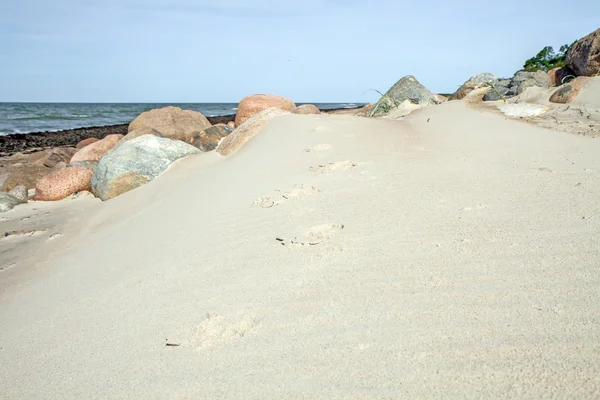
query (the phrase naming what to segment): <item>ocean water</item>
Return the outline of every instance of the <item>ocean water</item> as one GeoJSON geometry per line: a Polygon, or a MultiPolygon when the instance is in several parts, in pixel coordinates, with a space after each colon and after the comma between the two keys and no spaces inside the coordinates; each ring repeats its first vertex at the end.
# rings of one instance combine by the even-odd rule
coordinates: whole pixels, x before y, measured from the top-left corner
{"type": "MultiPolygon", "coordinates": [[[[63,130],[86,127],[113,125],[129,123],[141,113],[148,110],[173,105],[182,108],[201,112],[206,116],[214,116],[236,114],[237,103],[0,103],[0,135],[63,130]]],[[[364,105],[360,103],[313,103],[323,110],[341,108],[352,108],[364,105]]]]}

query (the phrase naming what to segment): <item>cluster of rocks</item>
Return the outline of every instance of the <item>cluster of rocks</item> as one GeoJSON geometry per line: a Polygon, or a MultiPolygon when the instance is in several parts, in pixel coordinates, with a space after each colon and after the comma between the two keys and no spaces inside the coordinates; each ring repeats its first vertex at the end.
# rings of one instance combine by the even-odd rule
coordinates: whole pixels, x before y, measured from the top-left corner
{"type": "Polygon", "coordinates": [[[583,83],[592,76],[600,74],[600,28],[575,43],[566,55],[565,66],[553,69],[547,72],[540,70],[534,72],[518,71],[511,79],[500,79],[490,73],[484,73],[473,76],[468,80],[452,95],[451,100],[459,100],[465,97],[470,93],[481,88],[490,88],[483,96],[483,101],[494,101],[501,100],[519,95],[529,88],[534,87],[549,88],[559,86],[559,88],[550,98],[551,102],[566,103],[575,98],[583,83]]]}
{"type": "Polygon", "coordinates": [[[101,139],[85,138],[73,148],[54,148],[28,154],[18,153],[2,159],[9,171],[0,176],[0,213],[31,199],[38,201],[55,201],[71,198],[81,192],[106,201],[147,183],[156,178],[175,161],[187,156],[215,150],[224,156],[234,153],[259,132],[274,117],[285,114],[319,114],[320,110],[315,105],[304,105],[297,107],[295,103],[285,97],[258,94],[246,97],[239,104],[235,121],[213,125],[202,113],[171,106],[142,113],[128,126],[127,132],[110,134],[101,139]]]}

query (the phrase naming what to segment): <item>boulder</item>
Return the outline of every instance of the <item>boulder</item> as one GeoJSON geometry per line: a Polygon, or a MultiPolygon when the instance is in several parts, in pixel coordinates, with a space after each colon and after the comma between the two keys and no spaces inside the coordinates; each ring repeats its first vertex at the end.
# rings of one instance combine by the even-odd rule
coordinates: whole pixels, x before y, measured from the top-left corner
{"type": "Polygon", "coordinates": [[[483,97],[483,101],[495,101],[502,100],[507,94],[509,90],[509,87],[511,80],[507,79],[502,79],[504,80],[499,80],[495,83],[491,84],[493,85],[487,93],[483,97]]]}
{"type": "Polygon", "coordinates": [[[319,114],[321,113],[319,109],[319,108],[314,105],[310,104],[305,104],[297,107],[293,112],[293,113],[298,114],[319,114]]]}
{"type": "Polygon", "coordinates": [[[36,185],[36,191],[34,200],[43,201],[55,201],[60,200],[75,193],[86,190],[90,191],[91,180],[93,173],[91,169],[80,166],[76,166],[57,170],[40,179],[36,185]]]}
{"type": "Polygon", "coordinates": [[[262,111],[250,118],[237,128],[228,136],[222,140],[217,148],[217,152],[224,156],[226,156],[233,153],[243,146],[247,142],[259,133],[273,118],[283,115],[291,114],[288,112],[274,107],[262,111]]]}
{"type": "Polygon", "coordinates": [[[550,86],[559,86],[565,83],[567,83],[568,79],[572,79],[575,78],[575,74],[569,67],[565,66],[563,67],[559,67],[552,69],[548,72],[548,77],[550,81],[550,86]]]}
{"type": "Polygon", "coordinates": [[[98,161],[105,155],[113,149],[116,145],[124,136],[120,134],[111,134],[100,140],[86,146],[75,153],[69,162],[72,164],[79,161],[87,161],[85,160],[98,161]]]}
{"type": "Polygon", "coordinates": [[[600,73],[600,28],[576,42],[567,53],[565,61],[566,65],[578,76],[593,76],[600,73]]]}
{"type": "Polygon", "coordinates": [[[8,194],[9,194],[23,202],[27,202],[29,197],[28,194],[28,190],[26,186],[24,185],[18,185],[8,192],[8,194]]]}
{"type": "Polygon", "coordinates": [[[240,127],[242,124],[253,116],[264,110],[274,107],[285,111],[291,112],[295,110],[296,106],[294,102],[284,97],[266,94],[256,94],[244,98],[238,105],[235,121],[235,128],[240,127]]]}
{"type": "Polygon", "coordinates": [[[227,126],[231,128],[231,129],[235,129],[235,122],[233,121],[229,121],[227,124],[227,126]]]}
{"type": "Polygon", "coordinates": [[[95,171],[96,168],[98,164],[98,161],[92,160],[86,160],[84,161],[78,161],[71,164],[69,166],[73,167],[78,166],[87,168],[93,171],[95,171]]]}
{"type": "Polygon", "coordinates": [[[439,94],[434,94],[434,98],[437,103],[440,104],[445,102],[449,100],[449,98],[443,95],[439,94]]]}
{"type": "Polygon", "coordinates": [[[481,73],[473,76],[462,85],[452,96],[449,100],[459,100],[463,98],[468,94],[474,90],[481,88],[486,87],[497,82],[498,78],[494,75],[490,73],[481,73]]]}
{"type": "Polygon", "coordinates": [[[56,164],[52,170],[57,170],[66,168],[69,165],[66,162],[62,161],[56,164]]]}
{"type": "Polygon", "coordinates": [[[226,137],[232,133],[232,129],[225,125],[215,125],[215,126],[208,128],[197,134],[193,136],[191,143],[193,146],[204,152],[212,151],[217,147],[220,140],[226,137]]]}
{"type": "Polygon", "coordinates": [[[38,180],[48,174],[49,170],[47,167],[33,164],[24,164],[20,166],[11,168],[7,173],[1,188],[4,191],[9,191],[20,184],[24,185],[29,189],[34,188],[38,180]]]}
{"type": "Polygon", "coordinates": [[[576,98],[582,88],[591,77],[581,76],[568,83],[563,85],[556,90],[551,96],[549,100],[554,103],[565,104],[570,102],[576,98]]]}
{"type": "Polygon", "coordinates": [[[409,100],[411,103],[418,104],[437,104],[437,101],[432,93],[422,85],[419,82],[414,76],[409,75],[402,78],[397,82],[385,93],[384,97],[393,100],[391,101],[397,105],[402,104],[405,100],[409,100]]]}
{"type": "Polygon", "coordinates": [[[8,211],[15,207],[16,205],[21,204],[25,202],[15,197],[8,193],[4,192],[0,192],[0,213],[8,211]]]}
{"type": "Polygon", "coordinates": [[[520,94],[528,88],[536,86],[541,87],[547,88],[551,86],[551,81],[547,73],[541,70],[533,72],[523,71],[519,71],[515,74],[511,80],[507,94],[507,96],[514,96],[520,94]]]}
{"type": "Polygon", "coordinates": [[[75,148],[78,150],[83,148],[87,146],[100,140],[97,138],[88,138],[83,140],[82,140],[76,144],[75,148]]]}
{"type": "Polygon", "coordinates": [[[103,200],[108,200],[145,184],[158,176],[175,160],[194,154],[201,153],[198,149],[191,145],[177,140],[172,140],[151,135],[144,135],[127,141],[101,159],[93,175],[91,185],[93,194],[103,200]]]}
{"type": "Polygon", "coordinates": [[[76,149],[70,148],[56,148],[51,151],[49,156],[44,163],[45,167],[53,168],[59,163],[63,162],[67,164],[76,152],[76,149]]]}
{"type": "Polygon", "coordinates": [[[169,106],[159,109],[155,109],[142,113],[129,125],[128,130],[129,133],[142,128],[148,128],[153,129],[159,132],[166,138],[184,141],[188,144],[194,134],[211,126],[211,124],[205,116],[200,112],[189,110],[183,110],[179,107],[169,106]]]}
{"type": "Polygon", "coordinates": [[[135,138],[148,134],[153,135],[159,137],[165,137],[162,133],[155,129],[146,127],[142,127],[142,128],[136,130],[128,133],[128,134],[123,137],[115,147],[116,148],[120,146],[126,142],[135,138]]]}

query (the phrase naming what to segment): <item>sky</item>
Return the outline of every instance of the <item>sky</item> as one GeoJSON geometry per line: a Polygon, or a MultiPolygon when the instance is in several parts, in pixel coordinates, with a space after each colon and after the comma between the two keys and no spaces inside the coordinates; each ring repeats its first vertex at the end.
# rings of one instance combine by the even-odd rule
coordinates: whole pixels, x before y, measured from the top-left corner
{"type": "Polygon", "coordinates": [[[0,0],[0,102],[236,102],[253,93],[269,93],[288,97],[297,102],[371,102],[379,97],[371,88],[384,92],[403,76],[413,75],[434,93],[452,93],[472,75],[488,71],[500,77],[511,77],[527,60],[548,44],[557,48],[600,28],[600,1],[528,0],[480,1],[306,0],[212,0],[0,0]]]}

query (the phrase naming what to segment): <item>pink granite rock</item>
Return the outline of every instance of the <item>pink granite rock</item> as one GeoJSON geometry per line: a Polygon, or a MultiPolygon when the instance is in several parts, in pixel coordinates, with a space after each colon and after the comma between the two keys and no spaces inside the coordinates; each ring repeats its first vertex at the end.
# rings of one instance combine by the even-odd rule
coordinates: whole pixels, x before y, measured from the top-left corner
{"type": "Polygon", "coordinates": [[[115,146],[124,136],[120,134],[111,134],[100,140],[96,142],[90,144],[82,148],[71,158],[70,163],[72,164],[76,162],[85,161],[87,160],[98,161],[105,155],[112,150],[115,146]]]}
{"type": "Polygon", "coordinates": [[[57,170],[40,179],[35,186],[36,192],[34,200],[47,201],[53,201],[60,200],[73,194],[84,190],[91,191],[91,179],[93,174],[93,170],[80,166],[75,166],[57,170]]]}

